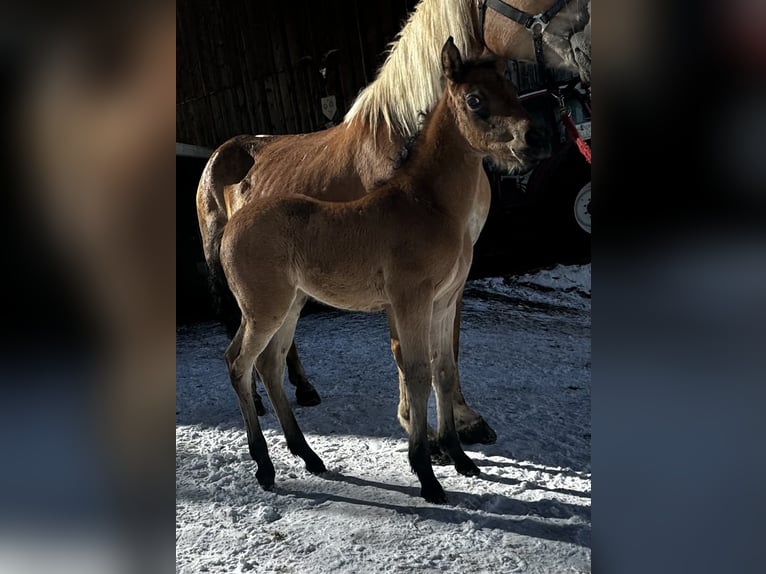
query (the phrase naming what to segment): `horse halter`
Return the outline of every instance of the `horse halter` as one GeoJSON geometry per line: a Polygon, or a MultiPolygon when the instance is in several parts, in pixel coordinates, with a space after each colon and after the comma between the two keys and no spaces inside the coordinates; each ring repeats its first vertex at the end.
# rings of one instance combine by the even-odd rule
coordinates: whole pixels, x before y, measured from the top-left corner
{"type": "Polygon", "coordinates": [[[523,26],[531,32],[533,36],[534,48],[537,64],[546,78],[546,83],[550,84],[544,63],[542,35],[551,20],[570,0],[558,0],[547,10],[535,15],[529,14],[499,0],[477,0],[479,38],[484,45],[484,34],[485,14],[488,7],[523,26]]]}
{"type": "Polygon", "coordinates": [[[564,103],[564,98],[544,62],[542,36],[549,23],[570,0],[558,0],[547,10],[536,15],[532,15],[517,9],[499,0],[477,0],[478,24],[478,31],[481,44],[485,46],[484,39],[485,13],[488,7],[523,26],[532,33],[536,62],[547,90],[559,104],[562,120],[568,133],[575,141],[586,162],[591,163],[591,154],[590,147],[580,136],[564,103]]]}

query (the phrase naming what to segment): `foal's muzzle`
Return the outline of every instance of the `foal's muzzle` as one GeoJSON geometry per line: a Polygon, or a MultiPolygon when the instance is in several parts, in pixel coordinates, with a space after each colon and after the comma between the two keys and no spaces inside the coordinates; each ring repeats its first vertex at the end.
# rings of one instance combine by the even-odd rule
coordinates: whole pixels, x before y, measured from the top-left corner
{"type": "Polygon", "coordinates": [[[551,156],[551,143],[546,131],[531,124],[518,132],[510,144],[513,154],[519,161],[523,169],[531,169],[540,161],[551,156]]]}

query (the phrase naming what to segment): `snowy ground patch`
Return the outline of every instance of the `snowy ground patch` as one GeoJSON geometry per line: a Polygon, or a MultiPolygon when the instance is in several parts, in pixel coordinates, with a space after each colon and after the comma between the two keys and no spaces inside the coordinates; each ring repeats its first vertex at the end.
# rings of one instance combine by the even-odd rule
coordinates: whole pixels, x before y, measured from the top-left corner
{"type": "Polygon", "coordinates": [[[524,572],[531,573],[590,572],[590,265],[559,267],[524,276],[470,281],[464,299],[460,362],[461,382],[467,400],[499,434],[497,444],[464,447],[483,472],[479,478],[460,477],[451,465],[434,468],[449,498],[449,505],[431,505],[418,497],[419,483],[407,466],[407,437],[396,420],[397,380],[384,315],[330,311],[302,317],[296,337],[307,374],[321,395],[323,404],[310,408],[298,407],[288,387],[295,413],[307,440],[329,469],[325,476],[312,476],[289,451],[262,387],[257,387],[270,411],[261,420],[277,474],[275,492],[263,492],[254,479],[255,464],[248,456],[244,426],[221,356],[229,341],[220,325],[209,323],[177,329],[177,573],[278,572],[304,574],[331,572],[524,572]]]}

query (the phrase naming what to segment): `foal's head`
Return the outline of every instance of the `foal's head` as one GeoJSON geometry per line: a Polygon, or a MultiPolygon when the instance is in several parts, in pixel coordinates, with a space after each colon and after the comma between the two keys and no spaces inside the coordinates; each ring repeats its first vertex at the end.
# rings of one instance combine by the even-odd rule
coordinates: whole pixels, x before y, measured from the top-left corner
{"type": "Polygon", "coordinates": [[[460,130],[470,145],[481,154],[488,155],[498,165],[509,170],[524,172],[532,168],[540,160],[550,156],[550,144],[543,130],[534,126],[530,117],[522,105],[515,86],[505,75],[506,61],[494,58],[464,61],[450,36],[442,50],[442,69],[447,82],[448,96],[460,130]]]}

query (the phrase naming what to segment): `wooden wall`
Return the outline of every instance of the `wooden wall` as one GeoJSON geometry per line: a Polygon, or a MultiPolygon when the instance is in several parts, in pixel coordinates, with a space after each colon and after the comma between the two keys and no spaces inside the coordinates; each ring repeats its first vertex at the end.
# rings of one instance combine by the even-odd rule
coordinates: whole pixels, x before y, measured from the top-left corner
{"type": "Polygon", "coordinates": [[[372,80],[383,61],[386,47],[400,29],[417,0],[291,0],[287,1],[239,0],[177,0],[177,142],[214,148],[230,137],[243,133],[301,133],[323,128],[328,121],[321,111],[320,97],[332,94],[336,96],[338,110],[333,120],[339,121],[360,90],[372,80]]]}

